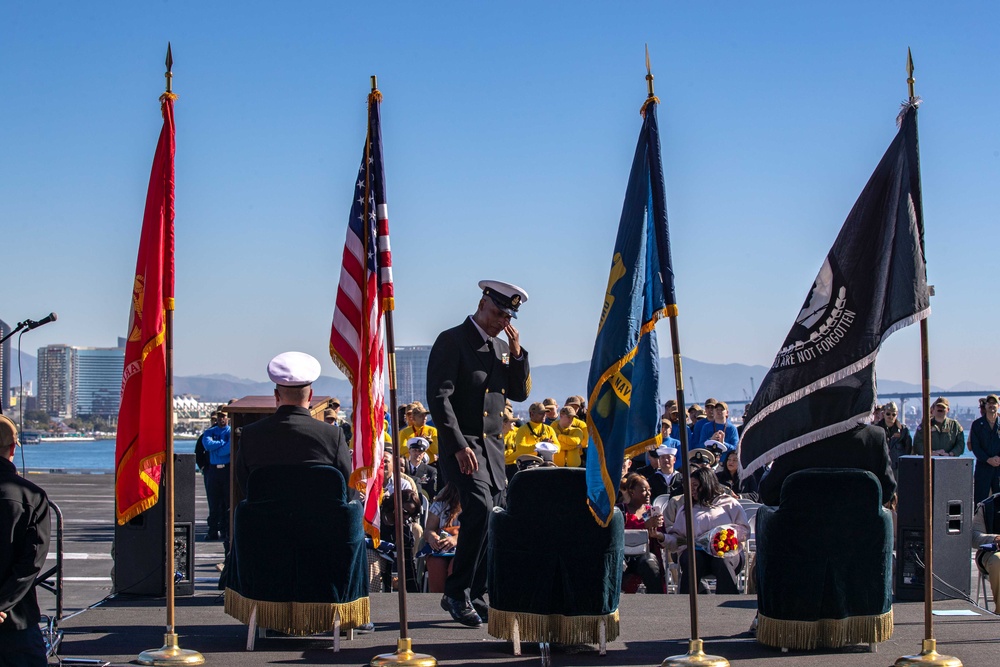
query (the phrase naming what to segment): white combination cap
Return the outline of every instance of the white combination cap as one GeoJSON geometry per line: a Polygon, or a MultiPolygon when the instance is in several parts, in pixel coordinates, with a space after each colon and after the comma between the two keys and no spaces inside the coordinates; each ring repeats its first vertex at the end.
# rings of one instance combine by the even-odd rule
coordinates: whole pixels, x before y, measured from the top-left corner
{"type": "Polygon", "coordinates": [[[477,284],[483,291],[484,296],[488,296],[498,308],[512,317],[516,319],[519,306],[528,300],[528,293],[519,287],[503,281],[483,280],[477,284]]]}
{"type": "Polygon", "coordinates": [[[301,352],[292,351],[279,354],[270,361],[267,368],[270,380],[279,386],[294,387],[306,386],[314,382],[320,376],[321,370],[320,362],[312,356],[301,352]]]}
{"type": "Polygon", "coordinates": [[[418,437],[412,437],[407,440],[407,445],[408,449],[416,449],[425,451],[429,448],[430,444],[428,440],[422,437],[416,436],[418,437]]]}

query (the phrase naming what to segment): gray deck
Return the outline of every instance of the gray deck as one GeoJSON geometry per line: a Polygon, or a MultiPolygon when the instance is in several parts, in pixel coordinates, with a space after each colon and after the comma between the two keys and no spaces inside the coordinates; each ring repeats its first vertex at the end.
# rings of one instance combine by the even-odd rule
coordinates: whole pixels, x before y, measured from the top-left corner
{"type": "MultiPolygon", "coordinates": [[[[77,615],[70,615],[104,599],[110,592],[113,486],[111,475],[31,474],[61,508],[66,518],[64,615],[69,616],[59,625],[65,632],[60,656],[98,658],[118,664],[132,663],[141,651],[162,646],[166,615],[163,599],[117,597],[77,615]]],[[[223,613],[221,593],[215,588],[215,564],[221,560],[222,544],[198,542],[196,553],[196,596],[177,598],[176,618],[181,646],[202,652],[208,665],[318,664],[365,665],[377,654],[394,651],[398,633],[398,603],[395,594],[372,594],[372,614],[377,632],[343,643],[339,654],[331,651],[331,639],[259,639],[254,653],[245,652],[246,627],[223,613]]],[[[761,665],[777,661],[790,666],[891,665],[897,657],[919,652],[923,631],[923,604],[896,603],[894,636],[871,653],[864,647],[820,651],[783,653],[757,644],[747,631],[755,612],[755,597],[700,595],[700,631],[708,652],[726,657],[732,664],[761,665]]],[[[553,647],[553,665],[658,665],[667,656],[686,652],[690,629],[687,596],[625,595],[620,606],[622,635],[608,646],[608,655],[599,656],[595,647],[553,647]]],[[[493,639],[482,629],[466,629],[451,621],[439,607],[437,594],[408,595],[410,632],[415,650],[433,655],[441,665],[507,664],[512,665],[539,665],[538,645],[525,643],[522,657],[513,657],[510,643],[493,639]]],[[[979,612],[976,616],[934,617],[939,651],[960,658],[967,667],[996,665],[1000,660],[1000,617],[984,613],[964,601],[936,602],[935,610],[965,609],[979,612]]],[[[201,478],[197,479],[197,511],[201,538],[207,511],[201,478]]],[[[41,590],[38,597],[44,613],[54,613],[54,596],[41,590]]]]}

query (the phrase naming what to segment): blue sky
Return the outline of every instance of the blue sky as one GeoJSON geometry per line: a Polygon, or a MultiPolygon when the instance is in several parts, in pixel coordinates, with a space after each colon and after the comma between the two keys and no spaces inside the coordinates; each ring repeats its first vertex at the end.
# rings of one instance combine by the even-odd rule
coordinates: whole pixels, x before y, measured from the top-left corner
{"type": "MultiPolygon", "coordinates": [[[[894,118],[906,93],[905,48],[912,47],[916,66],[929,281],[937,288],[930,325],[932,382],[947,387],[964,380],[996,385],[1000,364],[989,343],[1000,322],[995,305],[997,185],[1000,174],[1000,134],[996,123],[999,7],[995,3],[883,2],[798,3],[398,2],[55,2],[8,0],[0,6],[0,222],[5,253],[0,317],[10,323],[56,311],[59,321],[23,336],[29,352],[47,343],[108,346],[125,331],[144,197],[157,134],[166,42],[173,43],[177,136],[177,292],[175,373],[224,373],[264,380],[267,359],[290,348],[320,357],[325,373],[338,376],[326,350],[354,177],[361,152],[370,74],[379,76],[397,303],[396,343],[427,344],[475,308],[479,278],[509,279],[531,294],[518,324],[535,365],[579,361],[590,357],[645,91],[643,44],[649,43],[658,97],[683,354],[702,361],[770,364],[844,219],[895,132],[894,118]]],[[[919,378],[919,335],[913,326],[889,339],[877,362],[882,377],[913,381],[919,378]]],[[[669,350],[668,327],[660,326],[661,352],[669,350]]]]}

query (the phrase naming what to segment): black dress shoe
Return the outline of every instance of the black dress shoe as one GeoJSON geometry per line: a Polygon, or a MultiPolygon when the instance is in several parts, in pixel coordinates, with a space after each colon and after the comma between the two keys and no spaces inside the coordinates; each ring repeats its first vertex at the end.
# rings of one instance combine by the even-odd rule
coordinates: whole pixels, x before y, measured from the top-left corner
{"type": "Polygon", "coordinates": [[[219,533],[216,531],[210,531],[206,534],[205,541],[219,541],[219,533]]]}
{"type": "Polygon", "coordinates": [[[482,598],[479,598],[472,600],[471,605],[484,623],[488,623],[488,610],[489,608],[486,602],[482,598]]]}
{"type": "Polygon", "coordinates": [[[472,605],[465,601],[443,596],[441,600],[441,607],[450,614],[454,620],[468,627],[480,627],[482,624],[482,620],[472,605]]]}

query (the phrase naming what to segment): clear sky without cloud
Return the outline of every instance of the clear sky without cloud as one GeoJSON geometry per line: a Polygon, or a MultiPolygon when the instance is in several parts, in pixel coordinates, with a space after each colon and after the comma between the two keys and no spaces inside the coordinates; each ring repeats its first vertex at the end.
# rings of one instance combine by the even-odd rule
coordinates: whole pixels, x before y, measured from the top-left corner
{"type": "MultiPolygon", "coordinates": [[[[949,387],[965,379],[989,385],[999,382],[996,236],[1000,133],[997,128],[1000,6],[992,2],[691,2],[45,2],[8,0],[0,5],[0,219],[4,249],[0,317],[10,324],[56,311],[60,320],[23,337],[25,350],[51,343],[106,346],[125,333],[142,211],[160,119],[158,105],[167,40],[173,41],[177,133],[175,373],[229,373],[262,381],[269,357],[288,349],[304,350],[320,358],[325,374],[338,375],[326,347],[352,190],[362,147],[370,74],[379,76],[396,292],[396,338],[399,345],[428,344],[476,307],[479,278],[509,279],[531,294],[517,324],[535,365],[590,359],[645,91],[643,45],[648,42],[656,83],[683,354],[703,361],[770,364],[854,201],[895,133],[895,117],[906,94],[905,49],[912,46],[916,67],[929,281],[937,287],[930,324],[933,383],[949,387]]],[[[914,326],[891,336],[878,359],[880,376],[915,382],[919,377],[919,333],[914,326]]],[[[669,352],[668,326],[659,326],[662,354],[669,352]]]]}

